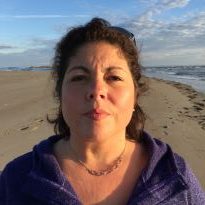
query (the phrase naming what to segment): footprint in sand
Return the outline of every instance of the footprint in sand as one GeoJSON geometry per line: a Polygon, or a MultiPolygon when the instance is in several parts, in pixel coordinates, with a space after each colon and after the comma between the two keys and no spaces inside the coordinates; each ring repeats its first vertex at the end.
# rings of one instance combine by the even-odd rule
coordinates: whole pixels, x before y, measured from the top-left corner
{"type": "Polygon", "coordinates": [[[37,119],[33,121],[36,123],[40,123],[44,121],[43,119],[37,119]]]}
{"type": "Polygon", "coordinates": [[[193,107],[195,111],[199,112],[200,111],[204,109],[198,106],[194,105],[193,107]]]}
{"type": "Polygon", "coordinates": [[[42,119],[35,119],[33,122],[29,123],[29,125],[24,126],[19,129],[19,131],[26,131],[27,130],[34,131],[38,129],[44,120],[42,119]]]}
{"type": "Polygon", "coordinates": [[[22,131],[27,130],[29,127],[30,126],[26,126],[19,129],[22,131]]]}
{"type": "Polygon", "coordinates": [[[199,121],[199,124],[203,126],[205,126],[205,121],[203,120],[204,121],[199,121]]]}
{"type": "Polygon", "coordinates": [[[164,135],[168,135],[168,132],[164,131],[163,130],[164,135]]]}
{"type": "Polygon", "coordinates": [[[195,102],[193,103],[201,107],[205,107],[205,104],[197,102],[195,102]]]}

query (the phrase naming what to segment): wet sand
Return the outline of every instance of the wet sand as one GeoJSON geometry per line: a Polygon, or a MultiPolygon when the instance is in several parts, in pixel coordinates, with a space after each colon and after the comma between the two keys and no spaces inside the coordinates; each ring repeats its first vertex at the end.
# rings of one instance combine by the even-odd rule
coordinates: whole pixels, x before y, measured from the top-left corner
{"type": "MultiPolygon", "coordinates": [[[[147,83],[148,90],[142,94],[139,102],[148,117],[145,126],[145,130],[155,137],[160,139],[170,144],[174,151],[183,156],[189,164],[198,178],[203,187],[205,188],[205,165],[204,161],[205,157],[205,95],[197,92],[189,86],[183,84],[148,78],[143,78],[147,83]]],[[[6,163],[18,156],[26,152],[31,150],[33,146],[41,140],[49,137],[54,134],[52,126],[46,122],[46,118],[47,114],[53,115],[56,110],[56,104],[52,97],[52,83],[49,72],[14,71],[10,72],[2,71],[0,73],[0,163],[0,170],[2,170],[6,163]]]]}

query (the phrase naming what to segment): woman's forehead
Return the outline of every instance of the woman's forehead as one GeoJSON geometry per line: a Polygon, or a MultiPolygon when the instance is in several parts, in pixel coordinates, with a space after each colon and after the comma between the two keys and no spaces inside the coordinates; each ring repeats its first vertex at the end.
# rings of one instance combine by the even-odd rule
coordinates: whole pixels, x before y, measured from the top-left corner
{"type": "Polygon", "coordinates": [[[95,67],[99,67],[107,69],[107,68],[126,69],[128,68],[128,64],[126,59],[125,58],[121,53],[120,49],[108,43],[101,42],[99,43],[88,43],[80,47],[77,51],[75,55],[76,56],[71,57],[70,62],[69,60],[69,65],[68,69],[73,69],[74,66],[79,66],[90,67],[88,66],[95,67]]]}

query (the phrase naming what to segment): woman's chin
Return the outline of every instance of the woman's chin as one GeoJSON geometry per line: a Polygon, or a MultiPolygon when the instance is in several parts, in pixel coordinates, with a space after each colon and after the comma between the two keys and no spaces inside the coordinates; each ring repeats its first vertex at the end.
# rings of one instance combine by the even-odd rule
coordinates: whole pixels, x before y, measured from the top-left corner
{"type": "Polygon", "coordinates": [[[85,140],[92,140],[96,141],[100,142],[98,141],[102,141],[107,140],[105,139],[109,137],[107,132],[97,129],[98,130],[91,130],[88,132],[81,133],[81,135],[84,139],[85,137],[85,140]]]}

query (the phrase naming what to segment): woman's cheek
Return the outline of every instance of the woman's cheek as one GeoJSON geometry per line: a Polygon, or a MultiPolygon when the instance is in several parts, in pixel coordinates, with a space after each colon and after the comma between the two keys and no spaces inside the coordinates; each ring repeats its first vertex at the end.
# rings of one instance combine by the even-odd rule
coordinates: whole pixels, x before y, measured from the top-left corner
{"type": "Polygon", "coordinates": [[[127,89],[126,91],[118,93],[118,96],[116,93],[115,97],[116,95],[116,100],[115,100],[118,105],[120,109],[125,110],[133,110],[134,106],[134,93],[130,92],[129,93],[127,89]]]}

